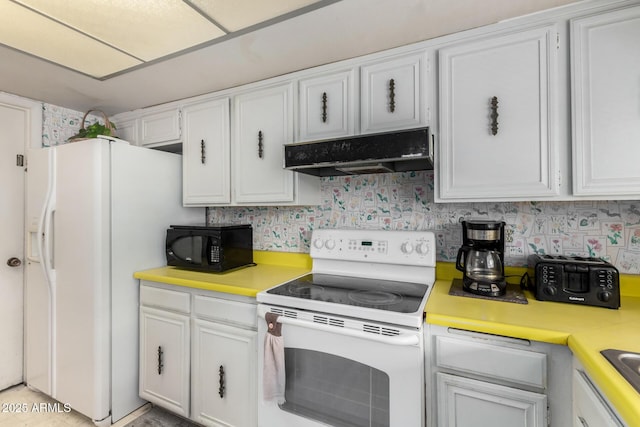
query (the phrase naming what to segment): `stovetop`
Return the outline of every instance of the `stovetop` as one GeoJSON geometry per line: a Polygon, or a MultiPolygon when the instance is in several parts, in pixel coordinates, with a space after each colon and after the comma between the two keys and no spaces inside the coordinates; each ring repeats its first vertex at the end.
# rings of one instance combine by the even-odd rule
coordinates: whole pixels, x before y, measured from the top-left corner
{"type": "Polygon", "coordinates": [[[435,237],[432,232],[364,230],[315,230],[312,237],[311,255],[313,262],[313,268],[311,273],[257,294],[257,303],[275,305],[281,307],[350,317],[360,319],[419,328],[423,324],[424,308],[435,279],[435,237]]]}
{"type": "Polygon", "coordinates": [[[306,299],[330,303],[348,305],[404,313],[413,313],[417,311],[428,289],[428,285],[423,284],[371,279],[325,274],[309,274],[266,291],[270,294],[306,299]]]}

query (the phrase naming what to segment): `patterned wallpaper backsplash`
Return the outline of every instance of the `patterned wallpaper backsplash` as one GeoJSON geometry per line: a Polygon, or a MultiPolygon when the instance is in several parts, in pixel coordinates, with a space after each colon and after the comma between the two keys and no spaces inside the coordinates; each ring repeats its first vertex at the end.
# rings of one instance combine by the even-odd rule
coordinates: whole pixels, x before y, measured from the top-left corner
{"type": "Polygon", "coordinates": [[[415,172],[322,178],[321,185],[322,202],[320,206],[254,208],[208,208],[208,222],[251,223],[254,229],[254,248],[264,250],[298,252],[309,252],[311,232],[315,229],[341,227],[350,228],[402,230],[433,230],[436,235],[437,260],[454,262],[462,240],[461,219],[505,220],[505,251],[506,265],[525,266],[528,254],[556,254],[598,257],[611,261],[623,273],[640,274],[640,201],[455,203],[437,204],[433,202],[433,172],[415,172]]]}
{"type": "MultiPolygon", "coordinates": [[[[573,255],[601,257],[613,263],[623,273],[640,275],[640,201],[523,202],[459,203],[434,204],[433,199],[433,172],[418,172],[321,178],[322,199],[320,206],[281,207],[208,208],[207,219],[208,223],[251,223],[254,230],[254,248],[260,250],[309,253],[311,232],[317,228],[350,228],[404,230],[432,230],[436,233],[437,256],[438,261],[453,262],[462,241],[460,219],[481,219],[502,220],[506,221],[506,264],[514,266],[526,266],[526,257],[533,253],[573,255]]],[[[63,143],[80,128],[83,113],[44,103],[43,108],[43,145],[51,146],[63,143]]],[[[95,121],[95,116],[88,123],[95,121]]]]}

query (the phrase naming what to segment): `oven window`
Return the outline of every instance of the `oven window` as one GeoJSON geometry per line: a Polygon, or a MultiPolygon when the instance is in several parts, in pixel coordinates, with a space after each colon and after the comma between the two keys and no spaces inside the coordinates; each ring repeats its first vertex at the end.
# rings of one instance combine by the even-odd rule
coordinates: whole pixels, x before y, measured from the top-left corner
{"type": "Polygon", "coordinates": [[[171,248],[177,258],[198,265],[202,264],[202,244],[203,236],[184,236],[177,239],[171,243],[171,248]]]}
{"type": "Polygon", "coordinates": [[[284,410],[305,417],[324,422],[336,427],[390,427],[389,377],[386,373],[358,362],[331,354],[311,350],[292,348],[285,348],[285,364],[286,378],[285,401],[280,407],[284,410]]]}

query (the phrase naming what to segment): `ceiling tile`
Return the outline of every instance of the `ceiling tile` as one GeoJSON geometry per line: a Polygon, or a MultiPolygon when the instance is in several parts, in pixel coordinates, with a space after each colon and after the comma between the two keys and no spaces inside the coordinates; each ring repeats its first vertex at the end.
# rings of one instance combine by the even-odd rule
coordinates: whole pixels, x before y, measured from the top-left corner
{"type": "Polygon", "coordinates": [[[26,9],[10,1],[1,1],[0,6],[0,43],[50,61],[95,77],[100,77],[114,73],[121,70],[139,65],[140,61],[115,49],[109,47],[62,25],[56,23],[38,14],[31,13],[26,9]]]}
{"type": "Polygon", "coordinates": [[[320,2],[322,0],[189,0],[195,5],[226,29],[230,31],[237,31],[282,15],[304,7],[320,2]]]}
{"type": "Polygon", "coordinates": [[[23,4],[144,61],[150,61],[204,43],[226,34],[203,16],[181,0],[16,0],[23,4]]]}

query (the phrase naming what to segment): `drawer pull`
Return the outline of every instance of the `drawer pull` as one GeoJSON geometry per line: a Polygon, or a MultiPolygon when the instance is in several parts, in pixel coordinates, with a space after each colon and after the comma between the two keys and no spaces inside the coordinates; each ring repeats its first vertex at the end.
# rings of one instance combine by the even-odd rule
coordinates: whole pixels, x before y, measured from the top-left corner
{"type": "Polygon", "coordinates": [[[390,112],[393,113],[395,112],[395,80],[390,78],[389,83],[389,100],[390,98],[389,106],[390,112]]]}
{"type": "Polygon", "coordinates": [[[326,123],[327,119],[327,93],[325,92],[323,92],[322,97],[322,122],[325,123],[326,123]]]}
{"type": "Polygon", "coordinates": [[[224,367],[220,364],[219,371],[219,386],[218,393],[220,397],[220,398],[224,398],[226,385],[225,384],[225,374],[224,367]]]}
{"type": "Polygon", "coordinates": [[[264,154],[263,135],[262,131],[259,131],[258,134],[258,156],[261,160],[262,159],[264,158],[264,154]]]}
{"type": "Polygon", "coordinates": [[[206,144],[205,146],[205,142],[202,138],[201,143],[201,164],[205,164],[205,158],[206,158],[205,154],[205,150],[206,144]]]}
{"type": "Polygon", "coordinates": [[[163,351],[161,346],[158,346],[157,354],[158,356],[157,363],[158,375],[161,375],[164,366],[163,363],[163,351]]]}
{"type": "Polygon", "coordinates": [[[493,136],[497,135],[498,131],[498,99],[495,95],[491,99],[490,103],[491,109],[491,132],[493,136]]]}

